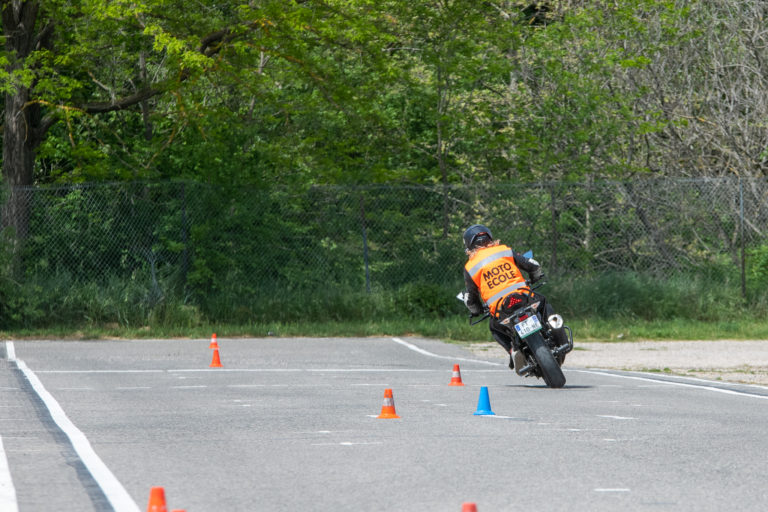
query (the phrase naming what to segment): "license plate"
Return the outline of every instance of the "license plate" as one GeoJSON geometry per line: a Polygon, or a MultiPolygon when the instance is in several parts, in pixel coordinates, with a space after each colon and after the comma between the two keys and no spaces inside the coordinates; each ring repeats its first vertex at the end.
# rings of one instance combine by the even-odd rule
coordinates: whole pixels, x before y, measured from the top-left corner
{"type": "Polygon", "coordinates": [[[520,338],[524,338],[542,329],[542,326],[537,316],[533,315],[519,323],[514,326],[520,338]]]}

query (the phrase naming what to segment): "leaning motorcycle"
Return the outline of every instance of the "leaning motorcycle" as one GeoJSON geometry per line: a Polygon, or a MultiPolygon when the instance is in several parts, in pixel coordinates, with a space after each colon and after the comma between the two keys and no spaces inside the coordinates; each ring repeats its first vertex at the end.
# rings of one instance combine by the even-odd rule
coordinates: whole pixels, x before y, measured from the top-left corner
{"type": "MultiPolygon", "coordinates": [[[[501,308],[499,312],[499,325],[506,330],[510,337],[515,340],[514,345],[520,348],[518,357],[522,364],[515,360],[515,370],[520,376],[542,378],[549,388],[562,388],[565,384],[566,380],[561,367],[567,354],[573,349],[573,337],[571,329],[563,324],[562,316],[555,314],[546,317],[542,301],[527,302],[521,301],[519,307],[512,306],[501,308]]],[[[475,321],[470,318],[470,324],[475,325],[489,317],[490,313],[486,312],[483,317],[475,321]]],[[[462,292],[456,297],[466,303],[466,292],[462,292]]],[[[527,283],[532,291],[539,288],[545,283],[532,287],[527,283]]]]}

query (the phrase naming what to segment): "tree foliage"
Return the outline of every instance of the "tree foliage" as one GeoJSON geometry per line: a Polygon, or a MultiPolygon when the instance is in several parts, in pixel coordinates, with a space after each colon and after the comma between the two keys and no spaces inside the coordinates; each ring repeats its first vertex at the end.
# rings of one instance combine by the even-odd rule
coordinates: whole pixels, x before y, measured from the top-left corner
{"type": "Polygon", "coordinates": [[[3,180],[11,186],[50,182],[186,178],[223,183],[288,184],[392,182],[441,183],[626,176],[638,173],[691,176],[718,174],[765,175],[768,158],[765,21],[768,8],[759,0],[734,4],[720,0],[547,1],[395,0],[254,0],[246,2],[132,1],[7,1],[2,2],[5,50],[1,56],[0,87],[6,94],[3,130],[3,180]]]}
{"type": "MultiPolygon", "coordinates": [[[[599,195],[600,186],[626,177],[765,177],[768,169],[768,30],[768,3],[763,1],[605,0],[251,0],[212,2],[181,0],[0,0],[3,26],[0,83],[4,96],[2,226],[13,241],[0,245],[0,303],[9,304],[6,319],[32,311],[40,318],[52,318],[75,283],[87,285],[78,301],[106,288],[87,280],[100,272],[111,279],[101,310],[157,313],[163,292],[209,313],[237,310],[244,296],[271,313],[265,282],[303,299],[301,287],[321,287],[329,280],[348,290],[364,290],[369,274],[393,287],[409,303],[424,303],[405,271],[414,269],[425,282],[454,281],[444,270],[459,265],[462,254],[454,251],[457,226],[478,220],[499,222],[502,239],[550,252],[549,268],[591,269],[598,264],[618,269],[680,268],[666,263],[680,253],[719,269],[730,268],[747,253],[750,279],[765,280],[765,252],[759,244],[744,248],[744,227],[734,221],[742,199],[764,213],[765,196],[757,180],[738,180],[739,194],[689,196],[654,188],[665,181],[617,182],[615,191],[599,195]],[[27,185],[81,184],[46,208],[37,207],[27,185]],[[131,182],[119,199],[93,182],[131,182]],[[376,184],[405,184],[385,205],[376,184]],[[104,214],[91,211],[91,188],[106,195],[104,214]],[[672,220],[682,204],[697,205],[682,225],[672,220]],[[714,229],[702,234],[692,228],[711,217],[714,229]],[[41,307],[34,286],[53,290],[41,307]],[[361,263],[361,246],[380,256],[361,263]],[[531,182],[522,197],[509,183],[531,182]],[[344,202],[334,189],[316,185],[345,185],[344,202]],[[54,233],[46,231],[55,217],[63,219],[54,233]],[[660,215],[678,231],[664,231],[660,215]],[[429,201],[417,200],[423,190],[430,190],[429,201]],[[596,242],[602,237],[611,241],[601,249],[596,242]],[[726,250],[709,254],[719,242],[726,250]],[[663,210],[649,208],[662,200],[663,210]]],[[[745,228],[762,236],[760,222],[745,228]]],[[[323,297],[312,306],[323,313],[323,297]]]]}

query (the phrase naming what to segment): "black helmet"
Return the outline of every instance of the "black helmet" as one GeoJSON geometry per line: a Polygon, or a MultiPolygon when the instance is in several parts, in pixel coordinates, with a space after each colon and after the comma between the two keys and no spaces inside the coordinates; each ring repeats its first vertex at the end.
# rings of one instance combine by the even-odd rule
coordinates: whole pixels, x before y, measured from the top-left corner
{"type": "Polygon", "coordinates": [[[463,239],[466,250],[471,250],[477,247],[484,246],[493,240],[492,232],[485,226],[481,225],[473,225],[466,229],[463,235],[463,239]]]}

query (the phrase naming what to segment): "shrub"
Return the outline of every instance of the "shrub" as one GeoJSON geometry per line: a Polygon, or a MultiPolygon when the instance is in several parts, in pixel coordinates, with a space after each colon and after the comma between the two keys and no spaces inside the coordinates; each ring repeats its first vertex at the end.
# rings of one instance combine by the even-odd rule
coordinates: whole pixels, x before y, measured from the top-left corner
{"type": "MultiPolygon", "coordinates": [[[[663,279],[631,272],[604,273],[595,277],[554,283],[548,293],[547,288],[541,291],[551,299],[557,310],[576,317],[604,316],[611,317],[623,316],[647,320],[682,318],[701,320],[717,320],[733,316],[733,311],[743,311],[744,304],[738,280],[721,277],[694,275],[680,275],[663,279]]],[[[752,313],[760,313],[752,307],[752,313]]]]}

